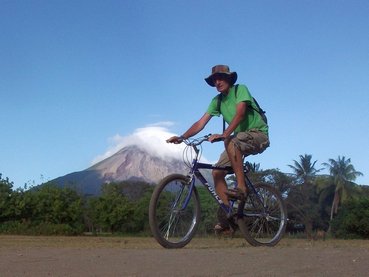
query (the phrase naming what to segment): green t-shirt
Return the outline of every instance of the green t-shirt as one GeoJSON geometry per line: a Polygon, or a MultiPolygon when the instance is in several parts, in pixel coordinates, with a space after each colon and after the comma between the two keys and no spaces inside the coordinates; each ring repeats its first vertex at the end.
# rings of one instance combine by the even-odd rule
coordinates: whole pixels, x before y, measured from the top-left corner
{"type": "Polygon", "coordinates": [[[223,115],[225,121],[229,124],[235,116],[236,112],[236,105],[241,102],[247,102],[246,115],[244,119],[235,130],[236,133],[241,132],[247,131],[251,129],[256,129],[268,135],[268,126],[263,120],[259,113],[253,109],[248,106],[251,105],[256,109],[258,109],[254,102],[252,97],[248,89],[245,85],[238,85],[237,94],[236,98],[235,91],[235,86],[231,87],[228,95],[223,95],[221,104],[220,109],[220,114],[217,109],[218,105],[218,95],[213,98],[207,110],[207,113],[213,116],[218,116],[223,115]]]}

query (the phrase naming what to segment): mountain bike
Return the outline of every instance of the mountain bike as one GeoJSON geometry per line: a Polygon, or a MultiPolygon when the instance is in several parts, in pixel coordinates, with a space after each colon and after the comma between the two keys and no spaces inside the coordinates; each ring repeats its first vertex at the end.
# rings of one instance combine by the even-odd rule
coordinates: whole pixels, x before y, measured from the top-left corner
{"type": "Polygon", "coordinates": [[[204,185],[219,206],[226,214],[231,227],[234,231],[239,229],[247,242],[253,246],[274,246],[282,239],[287,223],[287,211],[282,196],[274,187],[265,183],[253,184],[247,174],[250,170],[250,163],[244,163],[244,168],[246,183],[249,192],[247,198],[243,200],[230,200],[229,206],[225,205],[216,192],[214,188],[205,178],[199,169],[217,169],[226,170],[228,174],[233,174],[233,167],[220,167],[207,163],[199,162],[202,151],[201,144],[209,139],[210,134],[202,137],[183,141],[186,145],[184,152],[184,160],[189,169],[188,175],[172,174],[162,179],[155,188],[151,197],[149,209],[149,221],[151,230],[154,237],[160,245],[166,248],[181,248],[187,245],[195,235],[200,222],[201,214],[200,200],[197,188],[198,185],[204,185]]]}

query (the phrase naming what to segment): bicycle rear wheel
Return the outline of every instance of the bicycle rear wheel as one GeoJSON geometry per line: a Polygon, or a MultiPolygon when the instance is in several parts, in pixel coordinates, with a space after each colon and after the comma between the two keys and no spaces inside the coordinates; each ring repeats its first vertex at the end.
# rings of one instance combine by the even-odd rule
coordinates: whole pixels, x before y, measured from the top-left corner
{"type": "Polygon", "coordinates": [[[198,193],[195,187],[194,187],[190,196],[189,197],[190,189],[189,178],[183,175],[177,174],[173,174],[164,178],[155,188],[151,198],[149,209],[149,221],[151,230],[153,235],[160,245],[166,248],[181,248],[188,244],[194,236],[200,220],[200,203],[198,193]]]}
{"type": "Polygon", "coordinates": [[[256,195],[252,191],[245,202],[239,204],[239,208],[243,210],[243,217],[238,219],[238,225],[246,240],[253,246],[274,246],[280,241],[284,234],[287,222],[287,212],[282,198],[279,192],[274,187],[261,183],[255,185],[256,195]]]}

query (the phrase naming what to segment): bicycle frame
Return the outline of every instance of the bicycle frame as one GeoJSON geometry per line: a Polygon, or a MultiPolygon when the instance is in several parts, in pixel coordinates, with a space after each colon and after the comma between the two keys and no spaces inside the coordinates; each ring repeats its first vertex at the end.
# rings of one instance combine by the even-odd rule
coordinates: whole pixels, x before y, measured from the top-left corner
{"type": "MultiPolygon", "coordinates": [[[[188,200],[189,200],[194,186],[195,186],[195,182],[196,178],[206,187],[208,191],[218,204],[227,212],[229,212],[229,207],[224,204],[224,203],[216,192],[215,189],[209,183],[199,170],[202,169],[209,169],[213,170],[216,169],[220,169],[224,170],[224,168],[221,168],[211,164],[201,163],[194,160],[193,165],[190,172],[191,180],[190,192],[188,196],[188,200]]],[[[188,201],[185,201],[185,205],[187,205],[188,201]]]]}
{"type": "MultiPolygon", "coordinates": [[[[192,162],[189,174],[190,180],[190,185],[189,192],[183,204],[182,209],[185,209],[189,202],[194,188],[196,179],[197,179],[206,187],[208,191],[221,208],[228,214],[231,214],[233,205],[235,201],[230,201],[230,205],[225,205],[215,190],[209,183],[199,170],[202,169],[216,170],[216,169],[220,170],[224,170],[228,172],[228,174],[232,174],[234,169],[230,166],[222,167],[207,163],[203,163],[198,161],[200,151],[195,144],[191,145],[194,150],[196,154],[192,162]]],[[[256,195],[258,195],[252,183],[245,173],[246,185],[256,195]]],[[[258,196],[256,200],[263,204],[260,198],[258,196]]]]}

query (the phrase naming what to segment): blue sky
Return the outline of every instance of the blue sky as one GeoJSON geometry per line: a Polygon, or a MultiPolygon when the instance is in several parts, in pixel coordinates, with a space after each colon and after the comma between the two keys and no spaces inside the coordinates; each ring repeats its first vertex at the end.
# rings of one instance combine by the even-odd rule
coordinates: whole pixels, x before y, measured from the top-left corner
{"type": "MultiPolygon", "coordinates": [[[[153,138],[182,133],[203,114],[216,91],[204,82],[214,64],[227,64],[239,74],[238,83],[246,84],[253,95],[267,112],[270,125],[271,147],[261,155],[252,157],[251,162],[260,162],[262,168],[276,168],[290,173],[288,166],[302,154],[311,154],[319,167],[330,158],[337,159],[339,155],[350,158],[356,169],[365,175],[355,180],[360,184],[369,184],[369,109],[369,2],[357,0],[345,1],[292,1],[252,1],[240,0],[230,1],[206,0],[110,1],[0,0],[0,94],[1,98],[0,173],[14,182],[14,187],[22,187],[25,183],[34,184],[87,168],[95,161],[112,153],[137,134],[147,134],[147,145],[153,138]]],[[[215,162],[221,150],[221,144],[209,145],[204,148],[204,156],[215,162]]],[[[221,120],[215,117],[203,133],[218,133],[221,129],[221,120]]]]}

